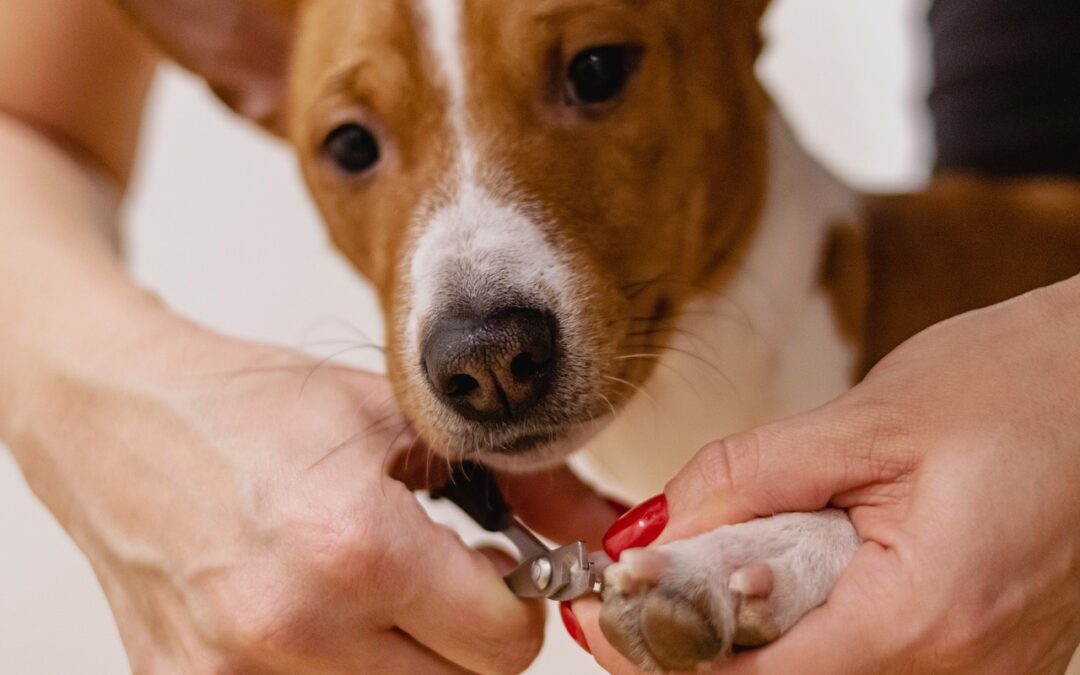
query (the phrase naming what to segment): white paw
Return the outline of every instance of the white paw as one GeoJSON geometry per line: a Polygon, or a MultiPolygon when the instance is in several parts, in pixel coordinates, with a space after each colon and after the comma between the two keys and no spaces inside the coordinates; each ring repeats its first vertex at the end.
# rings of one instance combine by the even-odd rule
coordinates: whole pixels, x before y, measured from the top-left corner
{"type": "Polygon", "coordinates": [[[734,646],[753,647],[773,641],[794,624],[803,614],[823,603],[836,580],[851,559],[860,542],[844,511],[829,510],[820,512],[787,514],[719,528],[694,538],[653,549],[629,549],[606,571],[600,624],[606,637],[623,655],[642,668],[654,671],[692,671],[727,658],[734,646]]]}

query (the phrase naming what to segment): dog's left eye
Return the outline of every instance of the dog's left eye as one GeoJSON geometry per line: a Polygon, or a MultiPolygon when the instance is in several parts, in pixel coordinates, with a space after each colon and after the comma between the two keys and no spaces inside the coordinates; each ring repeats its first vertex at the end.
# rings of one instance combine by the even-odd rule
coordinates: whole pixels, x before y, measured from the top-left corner
{"type": "Polygon", "coordinates": [[[628,45],[604,45],[588,48],[578,53],[571,61],[567,70],[568,95],[572,103],[587,104],[601,103],[612,99],[623,90],[636,65],[638,50],[628,45]]]}
{"type": "Polygon", "coordinates": [[[323,151],[343,170],[352,174],[358,174],[372,167],[378,160],[380,156],[379,147],[374,135],[366,128],[354,123],[348,123],[334,129],[326,138],[323,144],[323,151]]]}

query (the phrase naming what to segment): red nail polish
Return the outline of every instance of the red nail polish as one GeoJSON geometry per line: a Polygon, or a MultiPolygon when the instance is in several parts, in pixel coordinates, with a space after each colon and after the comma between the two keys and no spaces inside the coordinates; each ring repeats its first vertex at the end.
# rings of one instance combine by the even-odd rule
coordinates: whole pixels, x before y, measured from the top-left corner
{"type": "Polygon", "coordinates": [[[629,511],[631,507],[617,500],[609,498],[605,498],[604,500],[614,511],[619,518],[629,511]]]}
{"type": "Polygon", "coordinates": [[[573,612],[571,602],[569,601],[562,601],[559,606],[561,619],[567,631],[574,640],[587,652],[591,654],[591,651],[585,637],[584,631],[581,628],[573,612]]]}
{"type": "Polygon", "coordinates": [[[610,528],[603,538],[604,550],[614,561],[618,561],[620,554],[626,549],[646,546],[657,538],[666,526],[668,519],[668,509],[666,496],[662,494],[643,502],[626,513],[610,528]]]}

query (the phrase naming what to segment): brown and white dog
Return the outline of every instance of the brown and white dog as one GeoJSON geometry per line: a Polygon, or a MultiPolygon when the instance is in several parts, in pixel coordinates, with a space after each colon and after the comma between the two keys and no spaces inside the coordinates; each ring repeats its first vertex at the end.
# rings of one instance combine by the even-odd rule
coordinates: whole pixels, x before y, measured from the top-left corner
{"type": "MultiPolygon", "coordinates": [[[[938,320],[1080,272],[1080,188],[1066,183],[990,185],[962,178],[941,178],[922,195],[866,199],[849,191],[803,153],[755,77],[762,0],[118,0],[177,61],[204,76],[227,103],[291,142],[337,246],[378,289],[387,320],[387,364],[400,404],[432,447],[511,471],[548,466],[585,445],[634,493],[655,492],[702,443],[822,403],[841,392],[900,341],[938,320]]],[[[724,657],[734,645],[771,641],[824,599],[860,541],[842,511],[778,516],[720,530],[660,549],[664,572],[632,553],[609,571],[603,623],[609,639],[633,661],[652,669],[681,670],[724,657]],[[764,612],[737,616],[736,606],[754,580],[739,568],[768,569],[774,579],[764,612]]]]}

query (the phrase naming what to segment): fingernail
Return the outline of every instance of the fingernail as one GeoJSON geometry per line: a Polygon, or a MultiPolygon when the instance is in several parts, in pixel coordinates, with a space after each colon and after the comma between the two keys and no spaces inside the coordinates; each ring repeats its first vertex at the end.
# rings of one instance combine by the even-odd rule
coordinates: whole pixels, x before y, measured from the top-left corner
{"type": "Polygon", "coordinates": [[[604,500],[615,512],[617,517],[620,517],[630,510],[631,507],[617,500],[609,498],[605,498],[604,500]]]}
{"type": "Polygon", "coordinates": [[[573,612],[571,602],[569,601],[564,601],[559,604],[561,618],[566,629],[569,634],[587,653],[592,654],[585,637],[585,635],[573,612]]]}
{"type": "Polygon", "coordinates": [[[642,503],[625,513],[619,520],[615,522],[603,537],[603,546],[605,551],[612,560],[618,561],[620,554],[626,549],[646,546],[657,538],[666,526],[668,519],[668,509],[666,495],[660,494],[642,503]]]}

